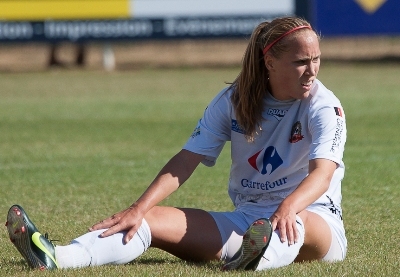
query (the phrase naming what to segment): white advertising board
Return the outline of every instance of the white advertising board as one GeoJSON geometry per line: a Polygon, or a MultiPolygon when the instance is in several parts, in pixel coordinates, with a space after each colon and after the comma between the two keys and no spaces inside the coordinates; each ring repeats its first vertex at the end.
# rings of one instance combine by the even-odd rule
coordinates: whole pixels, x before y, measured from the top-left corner
{"type": "Polygon", "coordinates": [[[245,16],[265,14],[283,14],[292,15],[295,11],[295,0],[131,0],[130,5],[130,14],[134,17],[145,17],[150,18],[175,17],[222,16],[245,16]]]}

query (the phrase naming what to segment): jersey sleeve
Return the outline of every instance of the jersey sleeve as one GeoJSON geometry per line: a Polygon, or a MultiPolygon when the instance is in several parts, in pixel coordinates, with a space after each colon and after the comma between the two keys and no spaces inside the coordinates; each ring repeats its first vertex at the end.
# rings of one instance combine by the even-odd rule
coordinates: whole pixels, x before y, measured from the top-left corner
{"type": "Polygon", "coordinates": [[[199,121],[192,134],[184,146],[183,149],[205,156],[205,159],[201,162],[207,166],[211,166],[215,165],[217,157],[219,156],[225,144],[225,142],[230,140],[231,118],[232,107],[230,99],[230,93],[225,89],[218,94],[205,109],[203,116],[199,121]]]}
{"type": "Polygon", "coordinates": [[[345,141],[346,143],[346,128],[345,115],[342,106],[337,101],[336,104],[319,107],[314,113],[309,122],[309,126],[312,137],[312,142],[310,149],[309,160],[320,158],[331,160],[338,164],[342,163],[345,141]]]}

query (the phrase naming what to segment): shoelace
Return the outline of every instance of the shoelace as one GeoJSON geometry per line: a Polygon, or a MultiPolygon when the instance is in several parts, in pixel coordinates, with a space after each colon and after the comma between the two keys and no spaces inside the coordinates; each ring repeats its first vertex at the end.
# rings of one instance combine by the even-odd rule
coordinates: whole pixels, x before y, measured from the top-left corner
{"type": "Polygon", "coordinates": [[[49,239],[48,234],[49,233],[45,233],[44,236],[47,240],[48,240],[54,245],[53,241],[54,242],[61,241],[59,240],[55,240],[49,239]]]}

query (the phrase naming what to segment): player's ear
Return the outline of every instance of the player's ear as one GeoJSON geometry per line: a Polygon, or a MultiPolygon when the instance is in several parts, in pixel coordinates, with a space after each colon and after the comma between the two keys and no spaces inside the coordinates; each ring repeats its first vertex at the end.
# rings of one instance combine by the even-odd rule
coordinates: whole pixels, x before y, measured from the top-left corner
{"type": "Polygon", "coordinates": [[[263,58],[264,59],[264,63],[266,67],[268,70],[269,71],[275,70],[274,69],[274,57],[272,55],[266,54],[265,54],[263,58]]]}

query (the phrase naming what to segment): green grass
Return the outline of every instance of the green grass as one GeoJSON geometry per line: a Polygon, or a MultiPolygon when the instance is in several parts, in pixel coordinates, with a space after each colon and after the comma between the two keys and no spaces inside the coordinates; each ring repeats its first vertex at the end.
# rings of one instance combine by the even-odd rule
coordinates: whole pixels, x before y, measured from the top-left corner
{"type": "MultiPolygon", "coordinates": [[[[64,244],[84,232],[94,223],[130,205],[143,191],[168,159],[179,150],[193,130],[204,109],[213,96],[238,74],[238,69],[187,69],[140,70],[125,72],[56,71],[0,75],[0,212],[4,221],[9,207],[16,202],[24,207],[39,228],[64,244]]],[[[398,181],[400,177],[400,129],[397,124],[400,118],[400,80],[399,76],[400,64],[330,64],[322,64],[320,79],[339,96],[345,109],[348,128],[348,139],[345,152],[346,176],[343,185],[343,200],[344,218],[349,244],[348,255],[344,262],[332,264],[319,263],[293,264],[287,267],[260,273],[251,272],[221,273],[217,262],[198,265],[182,261],[160,250],[151,249],[135,261],[124,266],[109,266],[52,272],[41,272],[41,276],[279,276],[397,276],[400,268],[400,218],[398,181]]],[[[197,207],[209,210],[225,210],[233,208],[226,191],[229,168],[229,147],[226,147],[214,168],[199,167],[193,176],[181,189],[164,201],[163,205],[197,207]]],[[[0,276],[37,276],[38,272],[29,269],[9,240],[5,227],[0,234],[0,276]]]]}

